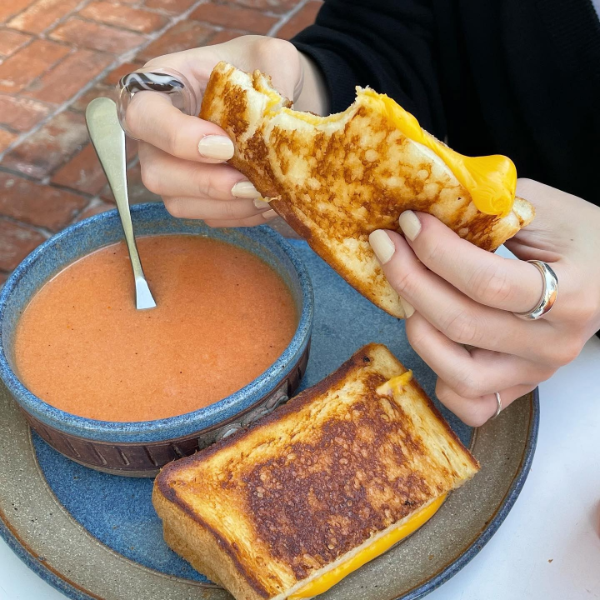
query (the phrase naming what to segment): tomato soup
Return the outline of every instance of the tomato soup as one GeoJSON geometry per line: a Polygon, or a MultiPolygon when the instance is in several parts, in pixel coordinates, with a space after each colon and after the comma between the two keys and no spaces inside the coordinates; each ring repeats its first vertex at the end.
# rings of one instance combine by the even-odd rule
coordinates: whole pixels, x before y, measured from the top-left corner
{"type": "Polygon", "coordinates": [[[133,278],[125,242],[103,248],[70,265],[42,287],[24,311],[16,331],[15,356],[17,371],[25,386],[50,405],[73,414],[93,419],[124,422],[160,419],[186,413],[211,404],[242,388],[266,370],[288,346],[297,328],[297,311],[289,289],[274,270],[254,255],[234,245],[197,236],[164,235],[138,238],[138,246],[146,275],[158,308],[140,311],[135,308],[133,278]]]}

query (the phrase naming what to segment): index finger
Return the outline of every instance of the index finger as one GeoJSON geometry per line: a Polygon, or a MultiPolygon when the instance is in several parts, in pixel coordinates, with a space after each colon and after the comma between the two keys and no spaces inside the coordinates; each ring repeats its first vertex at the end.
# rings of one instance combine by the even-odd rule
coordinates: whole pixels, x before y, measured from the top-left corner
{"type": "Polygon", "coordinates": [[[214,163],[230,159],[234,153],[234,143],[219,126],[194,116],[187,115],[175,108],[166,96],[155,92],[143,91],[135,95],[128,106],[126,116],[127,127],[133,136],[181,159],[214,163]]]}
{"type": "Polygon", "coordinates": [[[539,302],[543,288],[543,282],[537,269],[529,263],[499,256],[484,250],[461,238],[453,231],[431,215],[406,211],[400,216],[399,223],[406,236],[407,241],[417,256],[425,266],[475,301],[486,306],[515,313],[529,311],[539,302]]]}

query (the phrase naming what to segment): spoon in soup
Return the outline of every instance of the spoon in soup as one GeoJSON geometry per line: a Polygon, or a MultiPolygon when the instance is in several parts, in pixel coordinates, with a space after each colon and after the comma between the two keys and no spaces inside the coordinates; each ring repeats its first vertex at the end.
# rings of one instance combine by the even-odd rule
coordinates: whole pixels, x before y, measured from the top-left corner
{"type": "Polygon", "coordinates": [[[156,304],[144,275],[135,240],[129,206],[127,182],[125,139],[125,134],[119,122],[116,105],[110,98],[96,98],[89,103],[86,110],[86,120],[89,134],[114,196],[125,236],[135,280],[136,298],[136,306],[137,310],[155,308],[156,304]]]}

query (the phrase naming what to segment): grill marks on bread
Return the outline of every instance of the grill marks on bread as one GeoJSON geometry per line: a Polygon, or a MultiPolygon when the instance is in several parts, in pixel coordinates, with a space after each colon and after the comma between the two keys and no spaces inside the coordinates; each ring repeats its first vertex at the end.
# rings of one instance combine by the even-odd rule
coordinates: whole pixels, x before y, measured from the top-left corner
{"type": "Polygon", "coordinates": [[[477,461],[468,453],[413,379],[398,394],[384,397],[375,391],[384,382],[407,371],[384,346],[372,344],[362,349],[325,380],[305,391],[248,430],[236,434],[195,455],[165,466],[155,483],[154,503],[165,525],[167,542],[197,569],[212,574],[237,597],[253,599],[278,597],[297,583],[326,569],[335,561],[350,557],[359,545],[396,524],[422,506],[463,483],[478,470],[477,461]]]}
{"type": "MultiPolygon", "coordinates": [[[[297,579],[301,580],[309,575],[314,568],[320,568],[333,561],[368,539],[373,532],[380,531],[406,516],[432,497],[430,486],[419,472],[413,471],[411,457],[424,454],[425,450],[421,442],[407,430],[398,430],[397,421],[403,419],[403,409],[383,398],[381,402],[358,402],[352,406],[351,414],[330,418],[313,442],[287,442],[281,454],[256,465],[240,481],[240,491],[254,519],[257,537],[273,548],[276,557],[290,564],[297,579]]],[[[384,379],[374,375],[375,388],[384,379]]]]}
{"type": "Polygon", "coordinates": [[[234,140],[235,154],[230,163],[248,177],[263,196],[274,199],[270,204],[311,246],[327,262],[354,287],[373,302],[394,316],[402,318],[404,314],[398,295],[389,285],[368,243],[368,235],[377,228],[399,231],[398,216],[407,209],[431,213],[467,240],[487,250],[494,250],[533,219],[533,206],[517,197],[511,214],[503,218],[482,213],[475,206],[467,189],[462,186],[447,165],[434,152],[404,136],[388,116],[378,111],[368,99],[359,93],[356,102],[344,112],[324,118],[289,110],[291,104],[271,87],[269,78],[258,72],[247,74],[226,63],[219,63],[213,70],[199,116],[221,126],[234,140]]]}

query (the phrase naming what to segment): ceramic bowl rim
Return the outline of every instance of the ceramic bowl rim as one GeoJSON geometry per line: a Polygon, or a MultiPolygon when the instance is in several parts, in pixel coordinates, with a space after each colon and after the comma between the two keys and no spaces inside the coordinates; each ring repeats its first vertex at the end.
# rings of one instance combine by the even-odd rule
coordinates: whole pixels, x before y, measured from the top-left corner
{"type": "MultiPolygon", "coordinates": [[[[33,264],[43,256],[47,249],[81,231],[118,217],[117,209],[112,209],[73,224],[51,237],[31,252],[15,269],[0,292],[0,378],[23,410],[41,420],[44,424],[69,434],[97,441],[136,443],[167,440],[202,431],[252,406],[259,398],[273,390],[289,371],[308,344],[312,331],[314,304],[312,284],[306,267],[293,248],[282,235],[265,225],[251,228],[238,228],[237,231],[260,243],[260,237],[266,238],[281,249],[293,266],[300,287],[302,299],[302,310],[294,336],[279,358],[265,371],[249,384],[220,401],[195,411],[167,418],[148,421],[122,422],[95,420],[75,415],[49,405],[26,388],[10,365],[5,350],[2,328],[9,298],[33,264]],[[199,423],[198,429],[193,427],[193,423],[199,423]]],[[[145,203],[132,206],[131,211],[135,227],[135,216],[141,213],[172,218],[161,203],[145,203]]],[[[36,292],[42,286],[36,286],[36,292]]]]}

